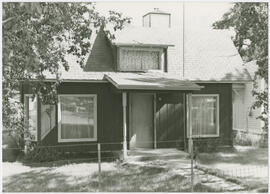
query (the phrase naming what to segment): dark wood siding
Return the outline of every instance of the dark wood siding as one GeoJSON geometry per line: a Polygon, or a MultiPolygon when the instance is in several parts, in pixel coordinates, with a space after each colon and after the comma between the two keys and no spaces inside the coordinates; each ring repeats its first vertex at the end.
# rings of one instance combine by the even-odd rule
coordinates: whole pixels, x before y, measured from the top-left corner
{"type": "MultiPolygon", "coordinates": [[[[186,114],[184,110],[184,99],[183,97],[184,93],[157,93],[157,103],[156,118],[157,140],[157,148],[173,147],[177,147],[184,148],[184,141],[186,141],[187,143],[185,127],[186,114]],[[169,141],[179,141],[182,143],[174,143],[169,141]]],[[[219,94],[219,116],[220,138],[199,138],[201,139],[194,138],[194,141],[200,141],[205,143],[213,141],[220,140],[221,145],[232,145],[232,84],[224,84],[213,83],[209,84],[198,84],[205,87],[199,91],[194,91],[193,94],[219,94]]]]}
{"type": "Polygon", "coordinates": [[[114,56],[113,50],[111,47],[111,45],[106,36],[106,35],[103,30],[100,30],[97,35],[93,44],[93,46],[85,67],[84,70],[87,71],[114,71],[114,56]]]}
{"type": "Polygon", "coordinates": [[[184,120],[185,122],[183,108],[184,107],[183,100],[183,93],[178,92],[180,93],[173,92],[175,93],[157,93],[156,119],[157,141],[157,147],[159,148],[172,147],[183,147],[183,142],[179,144],[180,143],[175,141],[183,141],[184,137],[184,120]]]}
{"type": "Polygon", "coordinates": [[[232,145],[232,84],[228,83],[207,83],[201,84],[200,82],[199,86],[204,86],[204,88],[199,91],[195,91],[192,93],[197,94],[219,94],[219,123],[220,137],[218,138],[203,138],[205,142],[210,141],[216,139],[217,139],[221,140],[220,144],[227,145],[232,145]]]}
{"type": "MultiPolygon", "coordinates": [[[[111,84],[107,83],[74,83],[62,83],[59,89],[59,94],[97,94],[97,119],[98,142],[103,143],[102,150],[121,150],[122,148],[123,131],[122,124],[122,97],[120,92],[117,92],[111,84]],[[113,143],[115,142],[120,142],[117,144],[113,143]]],[[[185,123],[186,115],[184,112],[184,96],[185,92],[160,92],[156,91],[156,114],[157,146],[159,148],[172,147],[183,147],[185,138],[185,123]],[[171,141],[178,141],[182,141],[182,143],[168,142],[171,141]]],[[[206,141],[216,139],[220,139],[223,145],[232,145],[232,84],[222,84],[212,83],[210,84],[198,84],[205,87],[199,91],[194,91],[195,94],[219,94],[220,138],[201,138],[206,141]]],[[[94,143],[93,146],[81,146],[73,147],[80,151],[91,150],[96,150],[96,142],[85,142],[63,143],[58,143],[57,123],[56,126],[45,138],[42,142],[43,145],[67,145],[67,149],[70,150],[69,145],[94,143]]],[[[31,90],[28,84],[23,84],[23,93],[31,93],[31,90]]]]}
{"type": "MultiPolygon", "coordinates": [[[[113,91],[109,83],[82,83],[75,82],[71,83],[61,83],[58,93],[61,94],[97,94],[97,136],[98,142],[102,143],[101,148],[103,150],[122,150],[122,143],[121,145],[123,135],[122,134],[122,98],[121,93],[117,93],[113,91]],[[114,142],[119,142],[118,144],[114,142]]],[[[69,150],[76,150],[80,151],[93,150],[97,150],[96,142],[72,142],[58,143],[58,133],[57,124],[56,122],[56,127],[50,131],[50,133],[42,140],[41,144],[46,146],[61,145],[65,145],[64,147],[69,150]],[[93,144],[94,145],[88,145],[83,146],[82,144],[93,144]],[[77,144],[80,144],[80,146],[73,146],[77,144]]],[[[31,92],[28,86],[24,85],[25,93],[29,93],[31,92]]],[[[58,114],[56,105],[56,118],[58,114]]],[[[57,122],[57,117],[55,121],[57,122]]]]}

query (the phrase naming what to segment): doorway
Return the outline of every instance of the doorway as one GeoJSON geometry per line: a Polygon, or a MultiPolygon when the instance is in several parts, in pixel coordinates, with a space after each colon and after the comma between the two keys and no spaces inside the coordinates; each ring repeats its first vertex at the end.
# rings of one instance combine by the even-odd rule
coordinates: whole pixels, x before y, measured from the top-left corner
{"type": "Polygon", "coordinates": [[[153,94],[143,93],[130,93],[129,98],[129,141],[130,149],[143,148],[153,148],[154,142],[154,134],[153,136],[154,131],[153,128],[154,124],[153,119],[154,119],[153,114],[153,94]]]}

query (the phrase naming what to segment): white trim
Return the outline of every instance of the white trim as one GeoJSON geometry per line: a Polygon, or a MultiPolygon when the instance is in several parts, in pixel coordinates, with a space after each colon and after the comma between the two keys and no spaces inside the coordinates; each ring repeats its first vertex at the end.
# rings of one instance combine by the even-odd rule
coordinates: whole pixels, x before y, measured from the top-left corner
{"type": "Polygon", "coordinates": [[[157,99],[157,95],[155,92],[153,95],[153,119],[154,135],[154,139],[153,137],[154,141],[154,149],[158,148],[157,147],[157,129],[156,125],[157,127],[156,120],[156,113],[157,99]]]}
{"type": "Polygon", "coordinates": [[[147,44],[141,43],[143,44],[139,43],[116,43],[112,42],[113,46],[114,44],[115,46],[120,48],[121,47],[134,47],[143,48],[147,47],[152,48],[162,48],[173,47],[176,45],[172,44],[147,44]]]}
{"type": "Polygon", "coordinates": [[[236,80],[227,80],[229,81],[223,80],[195,80],[186,78],[188,79],[186,80],[196,83],[225,83],[238,84],[253,83],[253,80],[238,80],[240,81],[236,80]]]}
{"type": "Polygon", "coordinates": [[[125,160],[127,157],[127,94],[128,93],[124,92],[122,94],[122,99],[123,115],[123,159],[125,160]]]}
{"type": "Polygon", "coordinates": [[[76,142],[93,141],[97,141],[97,94],[62,94],[58,95],[58,109],[57,113],[58,117],[58,142],[62,143],[63,142],[76,142]],[[95,124],[94,129],[94,138],[82,138],[66,139],[62,139],[61,136],[61,106],[60,97],[62,96],[78,96],[83,97],[85,96],[90,97],[94,97],[94,120],[95,124]]]}
{"type": "MultiPolygon", "coordinates": [[[[219,137],[220,135],[219,116],[219,102],[220,104],[219,98],[219,94],[191,94],[191,100],[192,102],[192,97],[195,96],[200,96],[204,97],[207,96],[212,97],[216,97],[217,99],[217,108],[216,115],[217,119],[216,124],[217,122],[217,129],[216,127],[217,133],[218,134],[212,134],[208,135],[210,134],[196,135],[192,135],[192,138],[202,138],[215,137],[219,137]]],[[[190,127],[192,128],[192,119],[191,117],[191,121],[190,125],[191,125],[190,127]]],[[[187,137],[191,137],[190,136],[187,132],[187,137]]],[[[191,104],[193,103],[191,102],[190,102],[191,104]]],[[[192,114],[191,112],[190,114],[192,114]]]]}
{"type": "MultiPolygon", "coordinates": [[[[108,82],[107,80],[103,80],[103,78],[100,80],[95,80],[79,79],[62,79],[61,82],[79,82],[94,83],[108,83],[108,82]]],[[[45,79],[44,82],[55,82],[56,80],[57,79],[52,79],[48,78],[50,79],[45,79]]],[[[32,79],[34,80],[29,80],[32,81],[41,81],[37,79],[32,79]]],[[[19,80],[22,81],[24,80],[19,80]]]]}
{"type": "Polygon", "coordinates": [[[160,47],[155,48],[151,47],[135,47],[121,46],[123,47],[119,47],[119,61],[118,63],[119,67],[119,71],[127,72],[132,71],[146,71],[142,69],[138,70],[135,70],[133,66],[132,69],[134,70],[124,70],[122,69],[125,64],[121,64],[124,62],[121,60],[121,56],[122,56],[124,51],[135,51],[150,52],[154,52],[158,53],[158,70],[162,70],[163,69],[162,66],[164,66],[165,62],[166,61],[163,61],[163,65],[161,59],[163,51],[163,48],[158,48],[160,47]]]}
{"type": "Polygon", "coordinates": [[[43,140],[49,133],[52,129],[48,130],[42,135],[41,133],[41,140],[43,140]]]}

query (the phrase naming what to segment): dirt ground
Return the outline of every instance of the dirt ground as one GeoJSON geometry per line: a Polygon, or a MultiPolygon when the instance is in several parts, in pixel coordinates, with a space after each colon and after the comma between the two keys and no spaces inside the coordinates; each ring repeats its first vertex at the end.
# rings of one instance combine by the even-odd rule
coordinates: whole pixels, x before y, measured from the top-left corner
{"type": "MultiPolygon", "coordinates": [[[[191,178],[190,159],[187,153],[174,149],[160,149],[156,150],[146,150],[137,152],[133,152],[125,163],[115,162],[102,162],[102,173],[98,176],[98,167],[97,163],[83,162],[62,164],[44,165],[41,164],[36,167],[16,162],[6,162],[2,163],[3,175],[3,192],[95,192],[99,191],[108,192],[187,192],[191,191],[191,178]]],[[[253,165],[264,167],[268,163],[267,150],[263,149],[253,149],[245,147],[238,147],[234,150],[214,153],[209,153],[199,154],[198,165],[202,165],[210,169],[218,169],[230,171],[229,169],[234,169],[238,167],[244,168],[253,165]]],[[[247,188],[237,182],[233,182],[224,178],[211,174],[199,169],[194,169],[194,191],[201,192],[238,192],[249,191],[247,188]]],[[[251,189],[258,187],[266,186],[265,182],[253,183],[255,185],[251,189]]],[[[248,181],[245,177],[239,177],[243,180],[248,181]]],[[[262,181],[258,176],[256,181],[262,181]]],[[[268,182],[268,179],[262,178],[268,182]]]]}

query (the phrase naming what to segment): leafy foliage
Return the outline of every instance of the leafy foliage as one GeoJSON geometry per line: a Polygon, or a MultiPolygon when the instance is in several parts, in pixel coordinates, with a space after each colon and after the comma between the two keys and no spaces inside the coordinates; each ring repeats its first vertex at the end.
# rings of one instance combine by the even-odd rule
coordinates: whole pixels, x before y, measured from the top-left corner
{"type": "Polygon", "coordinates": [[[264,91],[257,91],[258,86],[255,82],[254,87],[253,94],[256,98],[256,101],[253,106],[253,108],[264,107],[262,114],[258,117],[265,123],[264,128],[263,126],[264,131],[268,131],[268,65],[268,2],[239,2],[234,4],[230,11],[224,14],[222,20],[218,21],[213,24],[213,27],[219,29],[226,29],[233,28],[236,34],[234,38],[234,43],[243,59],[246,62],[253,60],[255,60],[258,67],[258,69],[255,74],[255,80],[262,79],[266,82],[266,86],[264,91]]]}
{"type": "Polygon", "coordinates": [[[28,148],[27,154],[25,155],[23,159],[27,162],[47,162],[54,161],[58,160],[65,159],[64,154],[64,152],[58,149],[49,147],[39,147],[35,145],[32,145],[32,146],[28,148]]]}
{"type": "Polygon", "coordinates": [[[102,26],[109,24],[113,25],[115,30],[119,30],[123,28],[125,24],[130,22],[130,18],[121,16],[123,15],[112,10],[107,18],[103,17],[96,11],[93,3],[65,3],[59,2],[55,3],[49,2],[34,2],[30,3],[24,2],[3,2],[2,27],[3,35],[2,39],[3,47],[3,109],[3,116],[4,126],[8,129],[23,131],[22,115],[18,116],[17,113],[20,105],[15,105],[11,101],[18,96],[20,88],[20,81],[27,81],[35,79],[36,81],[30,83],[35,97],[37,94],[43,103],[56,103],[57,88],[61,81],[61,76],[60,69],[63,68],[68,72],[69,66],[65,56],[69,54],[76,57],[78,65],[83,66],[90,48],[90,38],[93,33],[102,26]],[[56,76],[56,80],[51,84],[45,83],[45,74],[47,71],[56,76]]]}

